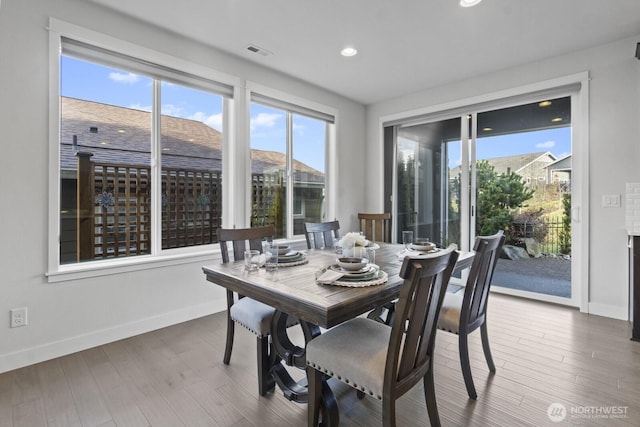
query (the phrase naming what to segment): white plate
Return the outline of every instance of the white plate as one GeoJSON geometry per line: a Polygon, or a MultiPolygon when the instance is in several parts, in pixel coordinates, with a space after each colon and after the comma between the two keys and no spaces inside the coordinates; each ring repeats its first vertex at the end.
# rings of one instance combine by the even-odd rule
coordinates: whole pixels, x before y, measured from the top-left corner
{"type": "Polygon", "coordinates": [[[286,254],[282,255],[278,255],[278,258],[282,260],[291,259],[292,259],[298,256],[299,255],[299,251],[291,251],[286,254]]]}

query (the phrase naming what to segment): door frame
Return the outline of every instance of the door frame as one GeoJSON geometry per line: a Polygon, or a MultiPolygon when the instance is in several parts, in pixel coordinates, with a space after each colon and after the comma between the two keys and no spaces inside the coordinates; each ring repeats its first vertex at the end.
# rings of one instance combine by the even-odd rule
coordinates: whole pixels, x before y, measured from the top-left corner
{"type": "MultiPolygon", "coordinates": [[[[384,128],[390,126],[428,121],[435,121],[443,117],[450,117],[458,113],[475,113],[493,108],[500,108],[518,103],[525,103],[532,98],[543,96],[571,96],[572,118],[572,259],[571,273],[572,294],[570,299],[547,295],[500,288],[498,292],[531,298],[554,303],[579,307],[581,312],[589,312],[589,273],[588,269],[589,247],[589,116],[589,76],[587,71],[570,75],[454,101],[379,117],[378,139],[380,150],[384,151],[384,128]]],[[[395,207],[395,195],[392,191],[391,198],[395,207]]],[[[397,230],[393,229],[394,237],[397,230]]]]}

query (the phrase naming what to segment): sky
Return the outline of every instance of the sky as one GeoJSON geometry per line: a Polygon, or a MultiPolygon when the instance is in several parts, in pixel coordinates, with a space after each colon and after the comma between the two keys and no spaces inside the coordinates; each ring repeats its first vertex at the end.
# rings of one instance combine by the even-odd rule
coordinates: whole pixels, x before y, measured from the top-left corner
{"type": "MultiPolygon", "coordinates": [[[[88,100],[123,107],[147,111],[151,111],[152,99],[152,78],[68,57],[61,56],[61,94],[64,96],[88,100]]],[[[175,84],[163,82],[161,90],[162,113],[176,117],[200,121],[222,133],[222,97],[217,95],[175,84]]],[[[284,152],[286,148],[286,115],[284,111],[252,103],[251,110],[251,148],[284,152]]],[[[322,172],[325,170],[325,129],[324,122],[298,115],[293,116],[293,130],[294,158],[322,172]]]]}
{"type": "MultiPolygon", "coordinates": [[[[152,102],[151,78],[63,56],[61,60],[61,94],[65,96],[89,100],[123,107],[150,111],[152,102]]],[[[549,151],[560,159],[571,152],[571,127],[553,129],[477,139],[477,158],[481,159],[544,151],[549,151]]],[[[222,132],[222,97],[176,84],[162,83],[162,113],[177,117],[200,121],[217,130],[222,132]]],[[[294,114],[293,123],[294,158],[322,172],[325,170],[325,127],[322,121],[294,114]]],[[[285,152],[286,130],[286,115],[284,111],[252,103],[251,110],[251,146],[256,149],[285,152]]],[[[452,168],[460,164],[460,153],[459,144],[451,144],[449,164],[452,168]]]]}

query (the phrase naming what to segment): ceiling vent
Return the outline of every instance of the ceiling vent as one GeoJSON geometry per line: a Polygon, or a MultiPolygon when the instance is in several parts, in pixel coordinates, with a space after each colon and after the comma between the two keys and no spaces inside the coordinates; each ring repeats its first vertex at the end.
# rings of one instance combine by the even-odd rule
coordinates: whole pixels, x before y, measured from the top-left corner
{"type": "Polygon", "coordinates": [[[245,48],[249,51],[257,54],[263,56],[268,56],[273,55],[273,53],[265,49],[254,44],[250,44],[245,48]]]}

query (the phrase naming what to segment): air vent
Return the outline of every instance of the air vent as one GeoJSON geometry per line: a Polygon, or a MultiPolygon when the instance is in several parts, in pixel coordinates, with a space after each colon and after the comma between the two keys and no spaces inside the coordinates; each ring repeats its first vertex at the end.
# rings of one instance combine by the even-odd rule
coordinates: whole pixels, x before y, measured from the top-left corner
{"type": "Polygon", "coordinates": [[[269,51],[254,44],[249,44],[246,49],[251,52],[258,54],[262,56],[268,56],[273,55],[273,53],[269,51]]]}

